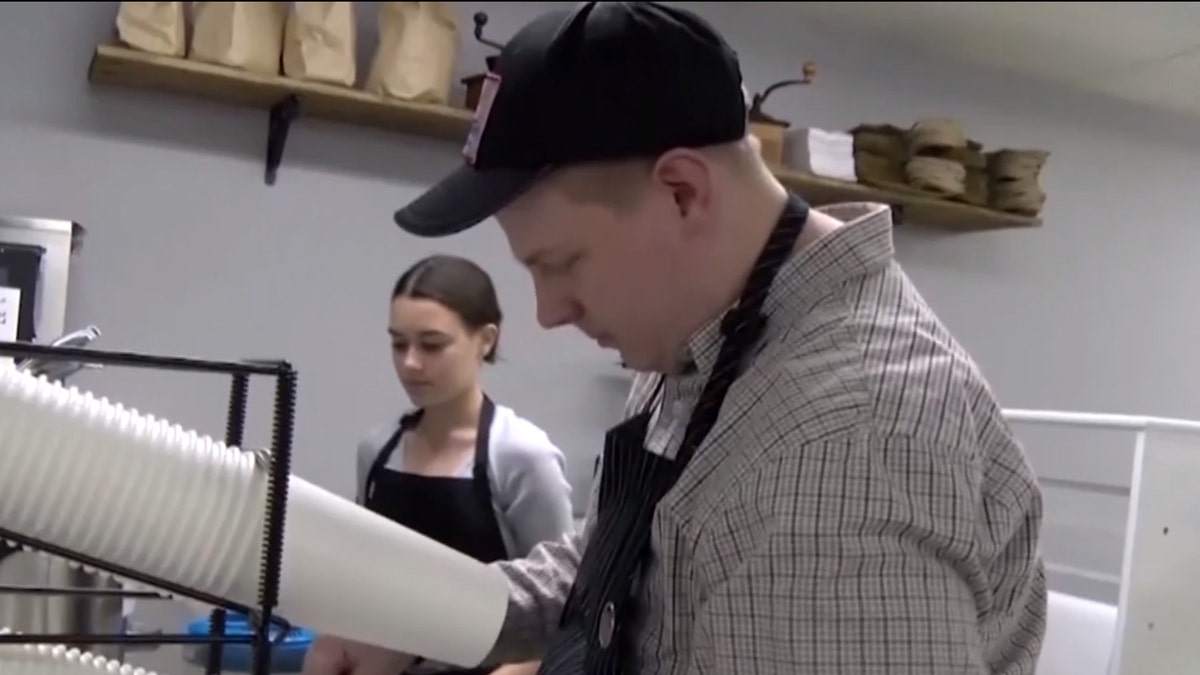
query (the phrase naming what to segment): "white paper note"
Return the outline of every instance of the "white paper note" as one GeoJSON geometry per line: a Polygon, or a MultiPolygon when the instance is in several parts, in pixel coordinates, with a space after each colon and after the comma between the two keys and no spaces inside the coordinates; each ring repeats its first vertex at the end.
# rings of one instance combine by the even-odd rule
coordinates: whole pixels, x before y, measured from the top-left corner
{"type": "MultiPolygon", "coordinates": [[[[17,332],[21,292],[18,288],[0,286],[0,341],[17,341],[17,332]]],[[[0,354],[0,368],[7,367],[13,365],[12,357],[0,354]]]]}

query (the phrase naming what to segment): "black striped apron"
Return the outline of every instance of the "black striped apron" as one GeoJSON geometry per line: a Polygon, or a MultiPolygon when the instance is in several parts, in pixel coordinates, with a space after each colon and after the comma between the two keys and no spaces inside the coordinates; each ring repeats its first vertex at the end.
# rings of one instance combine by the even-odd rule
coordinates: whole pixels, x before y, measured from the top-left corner
{"type": "Polygon", "coordinates": [[[654,403],[662,389],[662,378],[645,409],[606,433],[597,507],[590,536],[557,630],[541,663],[538,675],[617,675],[636,671],[634,636],[628,632],[639,612],[637,592],[650,550],[650,531],[657,503],[671,489],[714,424],[728,390],[742,370],[743,363],[762,335],[767,322],[761,308],[779,271],[791,255],[808,215],[809,206],[793,195],[758,258],[736,307],[727,314],[721,325],[722,343],[716,362],[693,411],[674,461],[648,450],[644,446],[654,403]]]}

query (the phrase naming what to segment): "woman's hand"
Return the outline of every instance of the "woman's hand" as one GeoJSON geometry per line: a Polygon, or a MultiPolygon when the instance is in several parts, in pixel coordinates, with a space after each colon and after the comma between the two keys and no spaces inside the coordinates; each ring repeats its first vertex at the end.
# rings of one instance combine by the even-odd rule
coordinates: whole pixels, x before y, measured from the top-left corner
{"type": "Polygon", "coordinates": [[[414,659],[410,656],[328,635],[320,635],[314,641],[307,652],[302,668],[301,675],[397,675],[409,667],[414,659]]]}

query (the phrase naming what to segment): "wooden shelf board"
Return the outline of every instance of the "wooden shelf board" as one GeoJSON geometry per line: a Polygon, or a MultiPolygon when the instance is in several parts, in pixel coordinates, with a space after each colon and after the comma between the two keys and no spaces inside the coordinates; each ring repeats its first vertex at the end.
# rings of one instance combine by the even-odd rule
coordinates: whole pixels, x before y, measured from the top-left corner
{"type": "Polygon", "coordinates": [[[472,113],[465,109],[388,100],[369,93],[348,88],[294,80],[280,76],[266,76],[216,65],[146,53],[118,46],[102,45],[95,50],[89,69],[89,82],[167,92],[236,105],[268,109],[290,94],[299,97],[303,116],[463,142],[472,120],[472,113]]]}
{"type": "Polygon", "coordinates": [[[864,201],[885,203],[902,208],[905,222],[920,226],[951,230],[972,231],[1036,227],[1042,225],[1039,218],[1001,212],[973,205],[912,193],[905,193],[784,169],[776,169],[775,173],[782,183],[817,206],[840,202],[864,201]]]}
{"type": "MultiPolygon", "coordinates": [[[[212,101],[267,110],[291,94],[300,100],[302,115],[359,126],[366,126],[462,143],[472,120],[472,112],[461,108],[388,100],[360,90],[246,72],[218,65],[156,55],[114,45],[102,45],[96,48],[88,71],[89,82],[164,92],[201,98],[212,101]]],[[[818,206],[847,201],[873,201],[902,207],[905,221],[915,225],[966,231],[972,231],[1039,226],[1040,220],[916,194],[901,193],[860,184],[778,168],[774,172],[785,185],[818,206]]]]}

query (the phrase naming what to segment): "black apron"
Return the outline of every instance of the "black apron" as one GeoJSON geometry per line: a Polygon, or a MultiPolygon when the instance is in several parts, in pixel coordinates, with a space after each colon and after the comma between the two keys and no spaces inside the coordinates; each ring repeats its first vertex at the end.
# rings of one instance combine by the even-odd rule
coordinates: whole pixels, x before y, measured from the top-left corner
{"type": "Polygon", "coordinates": [[[792,195],[752,271],[737,305],[721,323],[722,343],[719,354],[698,401],[689,418],[684,436],[674,460],[647,450],[644,445],[654,405],[664,383],[662,378],[645,409],[606,433],[595,522],[554,637],[538,671],[540,675],[616,675],[635,671],[636,637],[629,632],[641,610],[637,595],[651,550],[650,533],[656,505],[673,486],[716,421],[725,396],[763,334],[767,322],[761,308],[777,274],[792,253],[810,210],[807,204],[792,195]]]}
{"type": "MultiPolygon", "coordinates": [[[[495,405],[485,395],[478,425],[472,478],[422,476],[388,469],[386,465],[399,445],[404,432],[414,427],[420,419],[422,410],[403,417],[397,430],[383,447],[369,471],[364,492],[364,505],[367,509],[485,563],[503,560],[509,557],[494,511],[488,469],[491,426],[495,415],[495,405]]],[[[481,675],[491,672],[496,667],[482,667],[473,669],[456,669],[439,671],[459,675],[481,675]]],[[[471,621],[472,617],[463,617],[463,621],[471,621]]]]}

